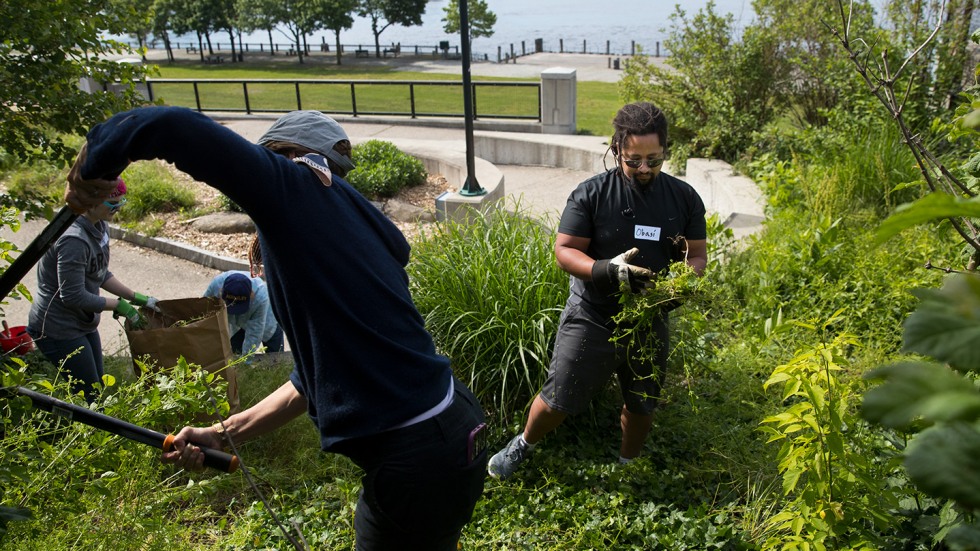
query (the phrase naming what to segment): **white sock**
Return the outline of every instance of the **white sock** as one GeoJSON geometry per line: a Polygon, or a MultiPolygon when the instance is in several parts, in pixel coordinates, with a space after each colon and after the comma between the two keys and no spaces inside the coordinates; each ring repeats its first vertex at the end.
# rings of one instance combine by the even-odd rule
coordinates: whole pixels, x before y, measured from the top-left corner
{"type": "Polygon", "coordinates": [[[619,459],[619,463],[622,464],[627,464],[632,462],[635,458],[626,458],[620,455],[619,459]]]}
{"type": "Polygon", "coordinates": [[[524,437],[523,432],[520,436],[520,442],[526,447],[528,451],[532,451],[536,446],[536,444],[532,444],[527,442],[524,437]]]}

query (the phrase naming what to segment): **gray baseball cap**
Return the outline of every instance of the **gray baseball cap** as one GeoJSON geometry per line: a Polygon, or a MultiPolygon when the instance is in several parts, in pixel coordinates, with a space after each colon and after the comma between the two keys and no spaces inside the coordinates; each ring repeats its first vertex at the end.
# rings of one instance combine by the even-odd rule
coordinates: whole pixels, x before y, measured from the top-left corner
{"type": "Polygon", "coordinates": [[[310,149],[335,161],[344,166],[350,163],[348,170],[353,168],[353,163],[348,157],[338,154],[333,148],[340,141],[350,139],[341,126],[333,119],[318,111],[310,110],[296,110],[288,113],[279,118],[258,140],[259,145],[264,145],[273,141],[279,141],[293,143],[310,149]]]}

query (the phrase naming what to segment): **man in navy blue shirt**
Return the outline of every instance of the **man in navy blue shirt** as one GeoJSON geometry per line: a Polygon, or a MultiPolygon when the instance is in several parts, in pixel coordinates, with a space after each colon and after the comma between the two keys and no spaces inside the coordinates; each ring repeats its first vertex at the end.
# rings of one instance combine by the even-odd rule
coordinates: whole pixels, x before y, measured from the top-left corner
{"type": "Polygon", "coordinates": [[[403,235],[379,210],[341,178],[353,167],[347,135],[335,121],[316,111],[294,111],[278,119],[255,145],[201,114],[183,108],[150,107],[120,113],[92,129],[70,173],[66,201],[76,212],[103,199],[108,185],[131,161],[161,158],[200,181],[218,189],[246,211],[257,226],[266,280],[275,314],[289,341],[295,366],[289,381],[257,404],[211,427],[182,429],[164,460],[187,468],[202,469],[203,457],[197,445],[221,448],[227,439],[239,442],[273,430],[305,412],[319,430],[322,450],[347,455],[366,472],[355,516],[356,549],[455,550],[462,526],[469,520],[486,478],[486,453],[470,454],[469,437],[484,421],[483,411],[472,393],[454,377],[448,359],[438,354],[410,295],[405,267],[411,250],[403,235]]]}

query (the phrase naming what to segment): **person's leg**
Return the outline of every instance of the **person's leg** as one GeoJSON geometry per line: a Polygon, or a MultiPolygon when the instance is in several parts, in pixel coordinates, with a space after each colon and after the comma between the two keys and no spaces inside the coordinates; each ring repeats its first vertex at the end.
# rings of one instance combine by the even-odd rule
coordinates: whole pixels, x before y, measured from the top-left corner
{"type": "Polygon", "coordinates": [[[470,519],[476,503],[482,494],[486,473],[486,450],[469,462],[467,452],[470,431],[485,421],[476,397],[461,383],[454,379],[454,400],[446,410],[432,418],[407,427],[340,445],[337,451],[346,455],[365,470],[362,489],[355,512],[356,550],[361,551],[396,549],[410,551],[455,551],[462,528],[470,519]]]}
{"type": "Polygon", "coordinates": [[[620,452],[621,459],[630,460],[640,456],[645,441],[651,429],[654,417],[653,412],[659,403],[664,380],[666,376],[669,347],[669,333],[665,315],[658,321],[653,323],[651,330],[641,344],[630,345],[626,353],[628,360],[616,371],[623,395],[624,403],[621,410],[621,422],[622,436],[620,452]]]}
{"type": "Polygon", "coordinates": [[[510,440],[507,445],[491,458],[489,464],[489,475],[503,479],[510,477],[527,458],[534,447],[543,437],[555,429],[569,416],[585,410],[592,399],[609,380],[617,365],[615,346],[609,342],[611,332],[604,324],[596,320],[576,304],[570,304],[563,312],[557,334],[547,378],[540,392],[533,400],[524,431],[510,440]]]}
{"type": "Polygon", "coordinates": [[[46,358],[61,369],[62,373],[72,378],[72,393],[84,392],[87,402],[93,402],[98,395],[93,386],[100,383],[103,373],[101,343],[97,331],[74,339],[56,340],[49,338],[41,338],[35,341],[38,348],[46,358]]]}
{"type": "Polygon", "coordinates": [[[625,459],[633,459],[639,456],[641,452],[646,438],[649,433],[652,426],[653,418],[653,414],[641,415],[630,413],[625,404],[621,411],[622,442],[620,452],[620,456],[625,459]]]}
{"type": "Polygon", "coordinates": [[[232,352],[236,354],[241,354],[243,348],[245,332],[244,329],[241,329],[231,336],[230,340],[231,344],[232,352]]]}
{"type": "Polygon", "coordinates": [[[275,353],[284,351],[284,336],[281,327],[277,326],[277,328],[273,335],[267,340],[262,343],[266,349],[266,353],[275,353]]]}
{"type": "Polygon", "coordinates": [[[544,401],[539,393],[534,399],[531,406],[528,419],[523,432],[523,436],[526,443],[533,445],[537,444],[545,436],[556,428],[567,418],[568,414],[553,408],[544,401]]]}

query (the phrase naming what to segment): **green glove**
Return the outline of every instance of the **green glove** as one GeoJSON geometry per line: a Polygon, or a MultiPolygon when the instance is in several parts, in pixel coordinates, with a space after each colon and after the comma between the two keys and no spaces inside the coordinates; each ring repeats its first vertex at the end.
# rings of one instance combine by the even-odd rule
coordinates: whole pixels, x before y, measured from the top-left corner
{"type": "Polygon", "coordinates": [[[124,299],[120,298],[117,305],[113,311],[114,318],[124,317],[130,322],[132,329],[141,329],[146,326],[146,322],[137,309],[124,299]]]}
{"type": "Polygon", "coordinates": [[[154,297],[144,295],[138,292],[134,292],[134,298],[131,304],[142,307],[146,307],[157,312],[160,311],[157,305],[158,299],[154,297]]]}

